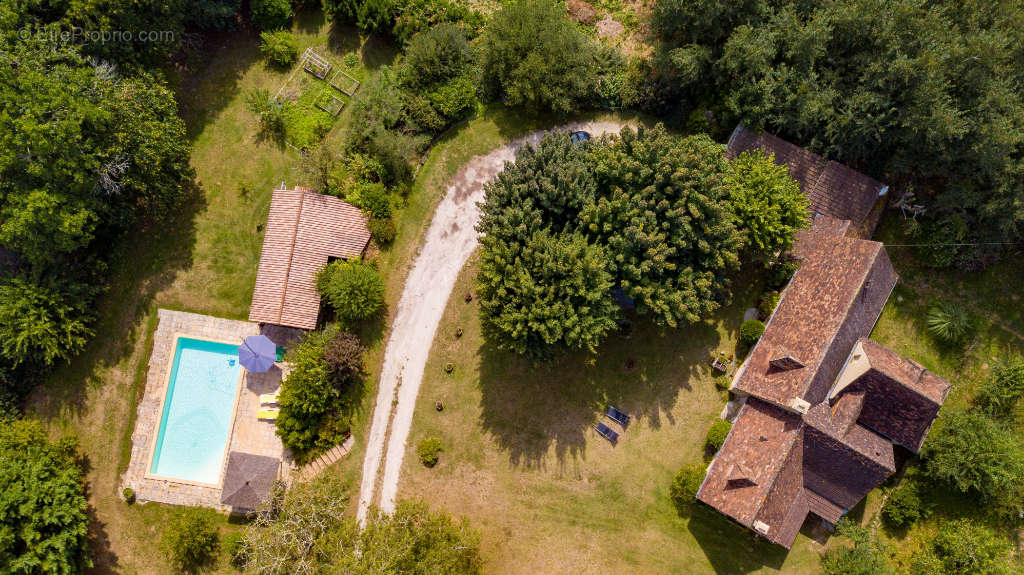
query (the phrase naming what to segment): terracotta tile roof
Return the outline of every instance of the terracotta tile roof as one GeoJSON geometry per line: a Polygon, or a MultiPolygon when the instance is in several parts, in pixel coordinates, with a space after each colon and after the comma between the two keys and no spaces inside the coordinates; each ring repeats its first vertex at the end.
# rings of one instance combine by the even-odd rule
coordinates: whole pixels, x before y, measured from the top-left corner
{"type": "Polygon", "coordinates": [[[833,403],[853,394],[865,396],[864,405],[859,415],[861,423],[894,442],[912,451],[919,451],[936,416],[950,388],[949,382],[931,373],[915,362],[903,358],[872,340],[864,338],[857,342],[834,390],[830,393],[833,403]]]}
{"type": "Polygon", "coordinates": [[[315,288],[315,273],[332,258],[346,259],[360,256],[369,242],[370,234],[364,217],[359,209],[335,197],[318,194],[298,186],[295,190],[275,190],[272,197],[250,313],[250,321],[307,329],[315,329],[320,309],[320,297],[315,288]]]}
{"type": "Polygon", "coordinates": [[[805,231],[797,235],[795,254],[803,261],[786,289],[762,336],[741,369],[732,386],[735,392],[754,396],[793,411],[793,400],[799,398],[813,405],[823,400],[855,341],[869,334],[896,282],[896,275],[881,243],[831,236],[805,231]],[[790,370],[776,370],[768,364],[777,356],[786,354],[794,356],[804,367],[790,370]]]}
{"type": "MultiPolygon", "coordinates": [[[[735,129],[728,143],[727,157],[734,157],[741,153],[755,149],[759,149],[774,155],[775,163],[788,166],[791,175],[799,182],[801,189],[809,198],[812,214],[825,214],[841,220],[850,220],[858,228],[868,219],[879,196],[887,193],[887,186],[859,172],[833,161],[828,161],[820,156],[768,133],[758,134],[747,129],[740,124],[735,129]]],[[[867,232],[868,238],[873,230],[875,222],[870,222],[867,232]]]]}
{"type": "Polygon", "coordinates": [[[731,389],[746,399],[724,444],[709,467],[697,498],[775,543],[790,548],[808,512],[833,523],[895,471],[894,443],[917,450],[948,391],[949,383],[864,337],[870,332],[897,278],[881,244],[846,237],[820,229],[801,233],[794,248],[803,263],[786,289],[762,336],[735,379],[731,389]]]}
{"type": "Polygon", "coordinates": [[[710,466],[704,481],[698,493],[698,498],[747,527],[751,527],[800,435],[801,421],[799,416],[759,401],[748,401],[741,409],[725,442],[710,466]],[[736,481],[739,467],[749,472],[748,481],[736,481]]]}

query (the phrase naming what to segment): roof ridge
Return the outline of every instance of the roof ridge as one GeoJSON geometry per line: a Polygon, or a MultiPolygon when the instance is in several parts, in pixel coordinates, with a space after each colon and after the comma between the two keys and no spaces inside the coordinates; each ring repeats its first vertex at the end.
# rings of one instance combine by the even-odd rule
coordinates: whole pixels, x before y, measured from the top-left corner
{"type": "Polygon", "coordinates": [[[299,194],[299,204],[291,237],[281,296],[281,303],[279,308],[277,320],[279,324],[282,318],[289,286],[290,276],[297,236],[300,225],[304,202],[306,194],[303,190],[289,190],[299,194]]]}

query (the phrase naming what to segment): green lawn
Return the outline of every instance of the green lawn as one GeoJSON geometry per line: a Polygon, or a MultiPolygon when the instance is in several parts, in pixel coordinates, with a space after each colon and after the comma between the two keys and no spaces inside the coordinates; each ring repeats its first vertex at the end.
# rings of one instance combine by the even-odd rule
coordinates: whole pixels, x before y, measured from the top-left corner
{"type": "MultiPolygon", "coordinates": [[[[540,367],[489,346],[481,336],[477,304],[451,298],[427,365],[400,485],[400,497],[423,498],[435,506],[463,516],[481,532],[488,573],[688,573],[816,572],[822,545],[802,535],[788,556],[782,549],[753,539],[746,531],[716,513],[701,512],[681,519],[668,497],[668,488],[677,469],[704,456],[704,435],[725,404],[726,394],[716,386],[728,383],[711,375],[708,363],[712,349],[732,352],[744,309],[756,301],[758,287],[738,279],[734,303],[703,324],[677,330],[660,329],[639,320],[631,337],[612,336],[594,359],[580,353],[540,367]],[[614,448],[591,429],[608,403],[633,415],[633,421],[614,448]],[[422,467],[415,452],[416,442],[436,435],[444,446],[437,467],[422,467]],[[452,376],[443,371],[448,361],[456,365],[452,376]],[[434,410],[435,400],[444,402],[443,412],[434,410]],[[454,337],[457,327],[465,330],[461,338],[454,337]],[[625,367],[629,359],[636,361],[632,370],[625,367]]],[[[476,265],[475,257],[462,273],[455,294],[472,291],[476,265]]]]}

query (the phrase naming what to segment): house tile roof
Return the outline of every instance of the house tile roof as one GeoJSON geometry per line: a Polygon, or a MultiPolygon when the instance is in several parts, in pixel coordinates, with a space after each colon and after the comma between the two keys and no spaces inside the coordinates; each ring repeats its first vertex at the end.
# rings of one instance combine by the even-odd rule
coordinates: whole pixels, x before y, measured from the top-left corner
{"type": "Polygon", "coordinates": [[[802,264],[785,290],[763,334],[734,379],[731,390],[744,402],[724,443],[710,466],[696,497],[770,541],[789,549],[809,513],[833,523],[895,471],[895,444],[917,452],[949,389],[949,383],[914,363],[867,339],[897,279],[882,244],[834,233],[838,223],[829,221],[799,234],[793,251],[802,264]]]}
{"type": "Polygon", "coordinates": [[[820,156],[768,133],[756,133],[739,124],[728,141],[727,157],[733,157],[747,151],[759,149],[774,156],[775,162],[780,165],[786,165],[810,201],[812,215],[823,214],[842,220],[850,220],[856,229],[865,229],[868,238],[877,222],[872,220],[872,210],[879,197],[887,193],[888,187],[882,183],[839,163],[826,160],[820,156]]]}
{"type": "Polygon", "coordinates": [[[316,328],[320,307],[320,297],[315,287],[315,274],[332,258],[347,259],[360,256],[369,242],[370,233],[363,215],[359,209],[337,198],[316,193],[305,188],[298,187],[294,190],[275,190],[272,197],[250,313],[250,321],[307,329],[316,328]]]}
{"type": "Polygon", "coordinates": [[[790,410],[794,399],[801,399],[813,405],[822,401],[854,342],[859,338],[868,335],[896,281],[896,275],[881,243],[804,231],[798,234],[794,252],[802,263],[783,294],[764,333],[744,364],[732,386],[735,392],[755,396],[790,410]],[[769,363],[779,355],[791,355],[805,367],[787,370],[774,369],[769,363]]]}

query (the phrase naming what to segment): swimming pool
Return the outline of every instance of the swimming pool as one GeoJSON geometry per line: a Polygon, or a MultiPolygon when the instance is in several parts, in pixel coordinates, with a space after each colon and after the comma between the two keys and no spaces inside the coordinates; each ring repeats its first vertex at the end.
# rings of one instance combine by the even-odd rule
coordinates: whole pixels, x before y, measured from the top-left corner
{"type": "Polygon", "coordinates": [[[158,433],[151,460],[149,474],[161,477],[210,484],[218,484],[229,435],[231,430],[236,395],[239,387],[241,368],[238,361],[238,346],[230,344],[177,336],[172,366],[164,398],[158,433]]]}

